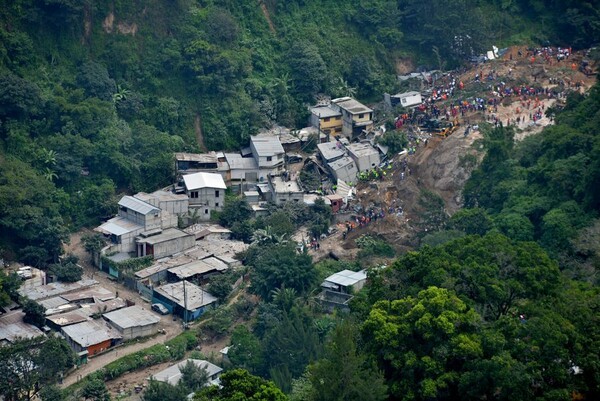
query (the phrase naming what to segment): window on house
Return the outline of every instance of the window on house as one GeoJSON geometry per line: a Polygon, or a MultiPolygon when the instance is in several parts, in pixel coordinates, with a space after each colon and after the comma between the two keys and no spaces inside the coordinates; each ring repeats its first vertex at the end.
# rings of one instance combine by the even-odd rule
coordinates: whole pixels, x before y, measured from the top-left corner
{"type": "Polygon", "coordinates": [[[205,209],[204,212],[205,214],[209,214],[209,209],[205,209]]]}
{"type": "Polygon", "coordinates": [[[193,191],[191,192],[190,193],[190,198],[195,199],[197,199],[199,195],[198,191],[193,191]]]}
{"type": "Polygon", "coordinates": [[[342,127],[337,127],[335,130],[335,132],[342,132],[342,127]]]}
{"type": "Polygon", "coordinates": [[[220,192],[219,190],[215,190],[215,198],[219,198],[220,196],[220,192]]]}
{"type": "Polygon", "coordinates": [[[330,117],[326,117],[328,118],[324,118],[324,122],[329,122],[330,121],[330,117]]]}
{"type": "Polygon", "coordinates": [[[401,102],[404,104],[408,101],[407,100],[406,98],[402,98],[401,102]]]}
{"type": "Polygon", "coordinates": [[[267,156],[266,159],[268,161],[272,161],[272,156],[267,156]]]}
{"type": "Polygon", "coordinates": [[[215,207],[219,207],[219,203],[217,201],[215,204],[215,207]]]}
{"type": "Polygon", "coordinates": [[[363,119],[364,118],[364,114],[359,114],[359,119],[363,119]]]}

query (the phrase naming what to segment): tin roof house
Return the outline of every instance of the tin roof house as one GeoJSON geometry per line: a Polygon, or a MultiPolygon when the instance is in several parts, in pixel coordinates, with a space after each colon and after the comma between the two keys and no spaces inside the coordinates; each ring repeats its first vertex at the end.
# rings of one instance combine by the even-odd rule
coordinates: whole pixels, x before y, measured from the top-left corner
{"type": "Polygon", "coordinates": [[[158,325],[160,318],[157,314],[147,309],[135,305],[103,314],[103,318],[121,334],[124,340],[149,336],[157,333],[158,329],[158,325]]]}
{"type": "Polygon", "coordinates": [[[201,316],[204,312],[216,304],[217,298],[186,280],[178,282],[167,284],[154,289],[152,303],[162,303],[172,314],[180,316],[185,322],[194,320],[201,316]]]}
{"type": "Polygon", "coordinates": [[[220,367],[204,360],[192,359],[188,359],[169,367],[159,372],[152,376],[152,379],[158,381],[167,383],[175,387],[178,384],[182,377],[181,368],[185,367],[190,362],[206,371],[208,378],[208,382],[206,385],[220,385],[219,377],[223,369],[220,367]]]}
{"type": "Polygon", "coordinates": [[[321,303],[326,310],[331,311],[338,309],[342,311],[349,311],[349,303],[352,298],[354,293],[361,290],[365,284],[367,279],[366,272],[363,270],[356,272],[348,270],[343,270],[332,275],[326,278],[321,285],[322,291],[318,298],[321,303]]]}

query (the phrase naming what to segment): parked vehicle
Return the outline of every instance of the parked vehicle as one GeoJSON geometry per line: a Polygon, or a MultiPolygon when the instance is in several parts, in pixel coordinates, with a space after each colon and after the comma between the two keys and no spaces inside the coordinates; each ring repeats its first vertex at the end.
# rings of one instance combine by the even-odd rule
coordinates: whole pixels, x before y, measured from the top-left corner
{"type": "Polygon", "coordinates": [[[156,303],[151,305],[151,309],[154,311],[163,315],[165,315],[169,314],[169,310],[163,305],[159,303],[156,303]]]}

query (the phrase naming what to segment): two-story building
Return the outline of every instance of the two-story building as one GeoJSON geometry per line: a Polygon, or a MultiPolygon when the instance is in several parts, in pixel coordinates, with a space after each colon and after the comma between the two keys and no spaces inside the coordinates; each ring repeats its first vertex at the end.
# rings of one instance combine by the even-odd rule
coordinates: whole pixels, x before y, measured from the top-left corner
{"type": "Polygon", "coordinates": [[[280,205],[286,202],[303,202],[304,193],[298,181],[290,178],[287,174],[283,176],[269,176],[268,181],[271,197],[271,199],[275,204],[280,205]]]}
{"type": "Polygon", "coordinates": [[[186,193],[189,199],[189,207],[198,209],[200,220],[209,220],[212,210],[221,211],[225,202],[225,195],[226,185],[221,175],[213,173],[198,172],[198,173],[184,175],[183,180],[186,193]]]}
{"type": "Polygon", "coordinates": [[[349,139],[353,139],[357,137],[362,133],[371,131],[373,128],[373,110],[352,98],[348,97],[332,99],[331,107],[339,111],[342,115],[342,134],[349,139]]]}
{"type": "Polygon", "coordinates": [[[380,156],[379,151],[372,146],[368,143],[354,143],[347,146],[348,154],[354,161],[358,167],[359,172],[367,171],[376,168],[380,163],[380,156]]]}
{"type": "Polygon", "coordinates": [[[336,309],[347,312],[349,311],[349,303],[355,293],[361,290],[365,284],[367,279],[367,275],[365,269],[357,272],[348,270],[344,270],[327,277],[321,284],[322,291],[318,298],[325,309],[330,312],[336,309]]]}
{"type": "Polygon", "coordinates": [[[118,204],[118,215],[99,226],[95,230],[108,236],[110,240],[111,244],[109,252],[120,253],[133,253],[136,249],[135,238],[143,232],[147,231],[158,230],[162,229],[161,211],[159,208],[132,196],[123,196],[118,204]]]}
{"type": "Polygon", "coordinates": [[[252,154],[258,165],[259,173],[259,181],[266,181],[268,175],[272,173],[276,174],[283,169],[285,152],[278,137],[269,135],[263,136],[251,136],[250,141],[250,147],[252,154]]]}
{"type": "MultiPolygon", "coordinates": [[[[157,191],[151,194],[139,193],[134,196],[123,196],[118,204],[119,208],[118,215],[99,226],[94,230],[107,236],[110,240],[110,244],[102,250],[102,254],[117,254],[116,259],[120,260],[125,259],[132,255],[138,257],[152,255],[156,258],[168,256],[182,251],[194,245],[194,237],[176,228],[179,216],[186,215],[189,203],[187,195],[179,195],[164,191],[157,191]]],[[[98,261],[101,269],[103,267],[101,261],[98,261]]]]}
{"type": "Polygon", "coordinates": [[[329,105],[318,105],[311,108],[311,117],[310,122],[312,126],[317,128],[322,133],[326,135],[328,141],[336,135],[342,135],[342,113],[338,108],[334,108],[329,105]]]}
{"type": "Polygon", "coordinates": [[[179,177],[186,174],[191,174],[199,172],[216,173],[220,174],[226,182],[230,179],[229,174],[229,166],[223,152],[213,152],[201,154],[179,152],[175,154],[176,170],[179,177]]]}

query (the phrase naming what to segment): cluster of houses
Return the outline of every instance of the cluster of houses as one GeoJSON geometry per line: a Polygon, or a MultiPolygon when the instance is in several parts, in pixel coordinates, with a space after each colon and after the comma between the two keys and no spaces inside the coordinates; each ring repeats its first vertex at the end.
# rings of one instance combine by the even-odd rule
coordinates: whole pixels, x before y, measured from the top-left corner
{"type": "Polygon", "coordinates": [[[71,283],[57,282],[45,284],[44,273],[35,268],[38,279],[19,289],[19,294],[38,303],[45,308],[45,326],[41,329],[23,321],[25,314],[15,303],[14,308],[9,306],[0,317],[0,344],[9,344],[19,339],[42,336],[54,332],[63,337],[79,355],[79,363],[84,363],[88,358],[130,339],[156,334],[161,317],[147,308],[133,304],[116,296],[114,292],[99,285],[97,281],[87,278],[71,283]]]}
{"type": "MultiPolygon", "coordinates": [[[[378,167],[382,158],[382,151],[368,137],[374,131],[372,110],[351,98],[341,98],[311,108],[311,126],[295,132],[280,128],[251,137],[249,146],[236,153],[213,152],[204,154],[177,153],[175,157],[178,176],[177,182],[162,190],[122,197],[118,203],[118,214],[94,229],[106,237],[108,243],[94,259],[99,268],[138,293],[152,304],[152,308],[132,304],[118,297],[118,293],[99,286],[95,280],[86,278],[74,283],[46,283],[42,271],[36,273],[42,280],[31,280],[19,290],[22,295],[41,304],[46,310],[46,324],[42,330],[23,322],[24,313],[15,304],[0,315],[0,344],[37,336],[53,331],[61,334],[78,353],[82,361],[124,341],[155,334],[161,316],[153,310],[155,305],[187,322],[196,319],[217,303],[217,299],[201,287],[213,277],[241,265],[235,256],[245,250],[248,245],[230,239],[230,230],[210,223],[213,212],[222,210],[225,204],[225,192],[228,188],[243,195],[257,215],[266,211],[264,203],[302,202],[311,205],[322,194],[306,193],[296,173],[288,168],[292,158],[297,157],[311,137],[319,138],[317,146],[318,157],[310,156],[304,161],[315,163],[337,183],[337,193],[322,196],[336,213],[352,196],[351,183],[355,182],[358,173],[378,167]],[[123,274],[121,262],[140,257],[151,258],[151,266],[123,274]]],[[[366,279],[365,272],[342,271],[324,280],[322,297],[325,307],[346,309],[354,291],[360,289],[366,279]]],[[[163,376],[171,378],[171,373],[167,372],[163,376]]]]}

